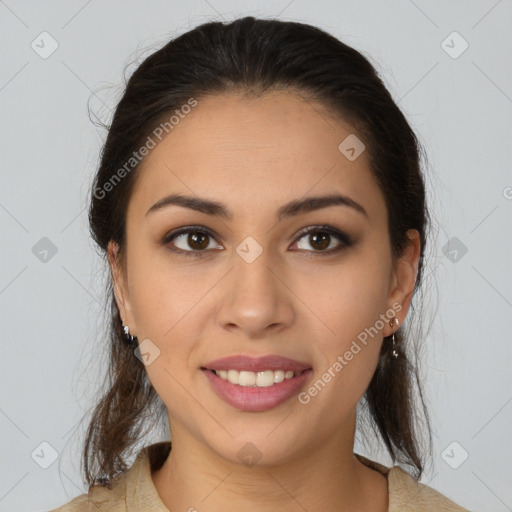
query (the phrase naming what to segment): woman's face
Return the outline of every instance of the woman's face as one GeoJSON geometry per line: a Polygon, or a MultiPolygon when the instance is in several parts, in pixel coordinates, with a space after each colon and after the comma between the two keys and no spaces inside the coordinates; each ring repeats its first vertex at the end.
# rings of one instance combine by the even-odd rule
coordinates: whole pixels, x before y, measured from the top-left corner
{"type": "Polygon", "coordinates": [[[145,158],[128,206],[126,258],[121,273],[116,265],[114,245],[108,249],[115,280],[115,290],[123,321],[139,339],[151,382],[168,409],[173,442],[194,442],[233,462],[243,462],[248,455],[267,463],[290,460],[311,450],[342,445],[352,438],[355,407],[367,388],[375,370],[383,336],[391,335],[390,318],[396,315],[401,324],[406,316],[414,284],[419,251],[418,236],[412,236],[410,246],[399,261],[392,260],[385,200],[370,171],[368,157],[349,124],[329,118],[321,105],[289,92],[274,92],[253,100],[230,94],[203,98],[145,158]],[[321,198],[336,196],[340,199],[324,203],[321,198]],[[170,196],[191,198],[164,202],[170,196]]]}

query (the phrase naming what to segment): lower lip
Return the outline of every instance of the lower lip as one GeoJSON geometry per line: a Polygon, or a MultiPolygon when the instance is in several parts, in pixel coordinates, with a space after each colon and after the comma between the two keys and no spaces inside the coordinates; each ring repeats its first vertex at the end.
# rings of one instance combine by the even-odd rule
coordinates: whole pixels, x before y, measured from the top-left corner
{"type": "Polygon", "coordinates": [[[204,369],[203,372],[209,381],[218,396],[233,407],[246,411],[259,412],[271,409],[290,399],[292,396],[296,395],[305,384],[312,372],[312,369],[305,370],[299,375],[268,387],[247,387],[233,384],[217,376],[213,371],[204,369]]]}

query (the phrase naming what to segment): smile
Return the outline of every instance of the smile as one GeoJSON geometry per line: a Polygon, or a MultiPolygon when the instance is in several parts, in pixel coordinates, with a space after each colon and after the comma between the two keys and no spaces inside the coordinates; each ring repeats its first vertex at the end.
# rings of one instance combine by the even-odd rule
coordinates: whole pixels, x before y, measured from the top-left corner
{"type": "Polygon", "coordinates": [[[200,369],[206,377],[211,388],[219,398],[233,407],[242,411],[261,412],[274,408],[290,399],[303,389],[313,372],[309,364],[276,355],[253,357],[241,355],[235,355],[222,358],[208,363],[200,369]]]}
{"type": "Polygon", "coordinates": [[[290,370],[286,371],[282,370],[267,370],[258,372],[246,371],[241,371],[234,369],[228,370],[213,370],[221,379],[226,380],[233,384],[246,387],[269,387],[282,382],[286,379],[290,379],[295,376],[295,372],[290,370]]]}

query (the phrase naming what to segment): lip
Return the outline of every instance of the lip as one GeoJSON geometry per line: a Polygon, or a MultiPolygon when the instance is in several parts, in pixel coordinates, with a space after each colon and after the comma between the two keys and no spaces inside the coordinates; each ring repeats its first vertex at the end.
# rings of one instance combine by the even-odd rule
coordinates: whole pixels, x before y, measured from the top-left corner
{"type": "Polygon", "coordinates": [[[233,355],[214,360],[204,365],[203,368],[210,370],[225,370],[234,369],[244,371],[251,371],[255,372],[269,370],[274,370],[293,371],[298,373],[311,368],[310,364],[298,361],[277,355],[271,355],[255,357],[240,355],[233,355]]]}
{"type": "Polygon", "coordinates": [[[233,407],[243,411],[258,412],[269,410],[285,402],[298,393],[305,386],[313,371],[311,365],[276,355],[257,357],[251,357],[238,355],[218,359],[207,364],[201,369],[217,396],[233,407]],[[269,370],[281,370],[286,371],[290,370],[296,373],[294,377],[268,387],[247,387],[233,384],[217,376],[213,370],[228,370],[233,369],[244,371],[251,371],[255,372],[269,370]]]}

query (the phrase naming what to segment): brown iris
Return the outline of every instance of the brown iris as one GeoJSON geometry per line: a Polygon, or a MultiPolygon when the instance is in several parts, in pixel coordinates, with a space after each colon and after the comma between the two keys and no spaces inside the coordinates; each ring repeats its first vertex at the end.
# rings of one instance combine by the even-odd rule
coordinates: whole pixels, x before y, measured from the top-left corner
{"type": "Polygon", "coordinates": [[[187,238],[187,242],[191,248],[198,249],[205,249],[208,245],[208,239],[209,235],[198,231],[190,233],[187,238]]]}
{"type": "Polygon", "coordinates": [[[318,232],[309,236],[309,243],[314,247],[318,249],[324,249],[328,247],[329,246],[330,238],[330,234],[323,232],[318,232]]]}

